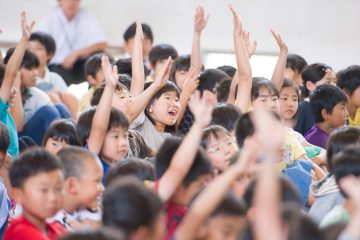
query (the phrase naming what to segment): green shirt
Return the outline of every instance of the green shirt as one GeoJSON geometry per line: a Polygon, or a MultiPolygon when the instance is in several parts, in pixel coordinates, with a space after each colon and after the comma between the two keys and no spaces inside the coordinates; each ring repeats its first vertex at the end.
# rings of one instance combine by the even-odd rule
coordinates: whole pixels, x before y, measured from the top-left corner
{"type": "Polygon", "coordinates": [[[10,138],[10,144],[8,149],[8,153],[13,157],[15,157],[19,152],[19,148],[17,131],[16,126],[12,117],[8,111],[9,105],[10,104],[5,104],[1,98],[0,99],[0,122],[2,122],[7,128],[9,132],[10,138]]]}

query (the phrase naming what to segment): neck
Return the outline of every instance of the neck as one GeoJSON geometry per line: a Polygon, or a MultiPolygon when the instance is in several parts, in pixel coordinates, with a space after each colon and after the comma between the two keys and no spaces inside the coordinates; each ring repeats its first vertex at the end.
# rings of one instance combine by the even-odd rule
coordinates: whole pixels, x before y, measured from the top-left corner
{"type": "Polygon", "coordinates": [[[352,104],[350,103],[352,102],[348,102],[347,107],[346,105],[349,115],[349,117],[352,119],[354,119],[356,114],[357,108],[357,107],[352,104]]]}
{"type": "Polygon", "coordinates": [[[39,66],[38,70],[37,68],[39,76],[42,78],[46,77],[45,76],[45,70],[46,66],[39,66]]]}
{"type": "Polygon", "coordinates": [[[329,126],[326,122],[321,122],[323,123],[316,123],[317,126],[324,131],[329,134],[330,134],[330,133],[333,129],[333,128],[329,126]]]}
{"type": "Polygon", "coordinates": [[[154,125],[156,130],[159,132],[161,132],[161,133],[165,131],[165,125],[160,123],[155,123],[155,125],[154,125]]]}
{"type": "Polygon", "coordinates": [[[295,123],[294,119],[284,119],[283,121],[284,125],[290,128],[293,128],[295,124],[295,123]]]}
{"type": "Polygon", "coordinates": [[[24,209],[23,212],[23,216],[35,226],[43,232],[47,231],[46,230],[46,224],[45,219],[42,219],[35,216],[29,213],[24,209]]]}

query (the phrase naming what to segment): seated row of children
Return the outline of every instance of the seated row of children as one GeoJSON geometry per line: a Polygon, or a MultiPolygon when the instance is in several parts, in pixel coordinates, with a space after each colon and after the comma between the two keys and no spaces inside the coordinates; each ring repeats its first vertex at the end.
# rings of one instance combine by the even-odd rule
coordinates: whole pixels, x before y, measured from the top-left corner
{"type": "Polygon", "coordinates": [[[272,79],[253,78],[249,59],[255,51],[256,44],[245,30],[235,9],[230,5],[234,26],[233,36],[237,67],[223,66],[216,69],[203,69],[200,54],[200,36],[209,21],[202,6],[196,9],[192,53],[179,57],[174,47],[167,45],[154,46],[149,58],[155,72],[147,79],[142,53],[143,31],[139,18],[134,26],[132,57],[130,61],[120,59],[116,62],[106,54],[96,54],[90,57],[84,70],[91,88],[81,101],[82,112],[78,115],[72,96],[55,84],[39,83],[34,88],[37,67],[44,66],[45,74],[52,75],[45,67],[55,48],[49,37],[42,33],[32,33],[33,23],[27,24],[26,13],[22,13],[22,37],[16,48],[8,51],[2,68],[0,96],[1,113],[0,134],[0,235],[7,239],[267,239],[358,239],[360,235],[360,191],[356,189],[360,181],[360,147],[359,113],[360,103],[357,98],[360,81],[360,66],[351,66],[335,74],[331,67],[318,63],[308,65],[299,55],[288,55],[288,48],[278,33],[271,31],[280,50],[272,79]]]}

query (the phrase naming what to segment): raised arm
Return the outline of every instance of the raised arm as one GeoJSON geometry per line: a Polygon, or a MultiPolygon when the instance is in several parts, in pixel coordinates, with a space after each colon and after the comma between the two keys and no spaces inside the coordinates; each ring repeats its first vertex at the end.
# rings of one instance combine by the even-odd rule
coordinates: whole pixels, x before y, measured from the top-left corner
{"type": "Polygon", "coordinates": [[[204,7],[200,6],[196,8],[194,24],[194,29],[192,47],[191,58],[190,62],[191,68],[193,68],[200,72],[202,67],[201,55],[200,46],[201,34],[205,27],[206,27],[209,17],[209,15],[205,15],[204,7]]]}
{"type": "Polygon", "coordinates": [[[16,126],[17,131],[20,132],[23,130],[24,122],[24,115],[22,99],[21,92],[21,78],[19,70],[17,74],[18,75],[16,75],[12,91],[12,96],[10,97],[11,107],[9,111],[13,119],[16,126]]]}
{"type": "Polygon", "coordinates": [[[157,77],[153,84],[151,84],[148,88],[135,98],[134,98],[129,102],[128,113],[128,117],[131,124],[140,114],[143,111],[153,95],[165,85],[168,78],[172,61],[171,57],[169,57],[157,77]]]}
{"type": "Polygon", "coordinates": [[[272,80],[278,89],[279,90],[280,90],[283,84],[285,71],[287,58],[288,50],[287,46],[284,42],[279,34],[273,30],[271,30],[271,32],[277,43],[280,49],[280,51],[278,59],[272,76],[272,80]]]}
{"type": "Polygon", "coordinates": [[[239,81],[238,84],[238,88],[237,97],[235,101],[235,105],[243,112],[247,112],[251,101],[252,74],[251,65],[250,65],[248,53],[242,36],[243,30],[241,21],[239,16],[233,6],[229,5],[231,11],[233,15],[234,29],[234,41],[235,51],[237,63],[237,67],[238,71],[237,72],[239,81]]]}
{"type": "Polygon", "coordinates": [[[228,191],[234,181],[239,177],[246,172],[250,163],[254,159],[255,147],[255,141],[253,141],[252,144],[248,144],[242,151],[236,163],[228,168],[228,169],[209,184],[195,200],[191,206],[185,217],[177,230],[176,235],[176,239],[179,240],[195,239],[198,232],[201,226],[221,202],[225,195],[228,191]]]}
{"type": "Polygon", "coordinates": [[[107,56],[102,56],[102,68],[104,72],[105,78],[105,88],[98,105],[93,119],[90,134],[88,141],[88,147],[90,151],[96,154],[99,154],[101,150],[107,131],[109,121],[112,107],[112,100],[116,85],[117,81],[117,67],[115,66],[112,67],[107,56]]]}
{"type": "Polygon", "coordinates": [[[27,45],[30,36],[35,23],[33,20],[29,25],[27,22],[26,13],[24,10],[21,14],[21,18],[22,36],[6,66],[5,71],[3,82],[0,89],[0,96],[4,103],[8,102],[12,87],[16,77],[17,73],[19,70],[27,45]]]}
{"type": "Polygon", "coordinates": [[[142,48],[143,34],[141,22],[139,18],[137,16],[136,21],[136,31],[134,39],[134,44],[132,54],[132,58],[131,62],[132,66],[132,79],[131,83],[130,92],[133,97],[136,97],[144,91],[144,80],[145,82],[144,65],[143,61],[142,48]]]}
{"type": "Polygon", "coordinates": [[[163,201],[169,200],[186,176],[192,165],[194,161],[199,148],[204,128],[210,123],[211,119],[212,107],[207,105],[205,99],[200,99],[200,94],[197,90],[191,97],[189,104],[189,106],[194,115],[195,120],[190,130],[183,140],[181,144],[173,156],[169,167],[164,174],[160,179],[158,190],[158,194],[163,201]]]}

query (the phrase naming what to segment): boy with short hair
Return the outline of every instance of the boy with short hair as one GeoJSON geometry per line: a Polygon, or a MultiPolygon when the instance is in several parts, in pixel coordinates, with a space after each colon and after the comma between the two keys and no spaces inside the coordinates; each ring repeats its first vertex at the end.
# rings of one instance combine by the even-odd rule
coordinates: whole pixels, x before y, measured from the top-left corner
{"type": "Polygon", "coordinates": [[[338,73],[337,82],[337,86],[343,90],[347,98],[347,102],[346,107],[349,112],[348,120],[350,125],[355,126],[360,126],[360,103],[359,99],[360,95],[360,65],[354,65],[346,68],[347,69],[342,70],[338,73]]]}
{"type": "Polygon", "coordinates": [[[57,211],[61,208],[63,197],[63,187],[64,177],[61,163],[57,157],[43,150],[37,148],[26,152],[19,156],[19,158],[14,160],[10,166],[9,175],[15,198],[17,203],[21,204],[24,212],[20,218],[12,222],[10,226],[5,233],[4,240],[20,239],[27,240],[33,239],[54,240],[62,234],[63,230],[61,225],[54,223],[47,223],[46,219],[55,215],[57,211]]]}
{"type": "Polygon", "coordinates": [[[340,88],[328,84],[324,84],[317,87],[314,91],[310,98],[310,108],[314,117],[315,121],[313,125],[305,134],[305,139],[310,143],[314,145],[318,146],[322,148],[326,148],[326,143],[329,135],[331,131],[335,129],[344,125],[348,114],[346,107],[347,100],[346,96],[340,88]]]}
{"type": "Polygon", "coordinates": [[[161,70],[170,56],[172,60],[174,60],[178,57],[178,53],[176,49],[172,46],[168,44],[159,44],[154,46],[151,50],[149,54],[149,59],[151,66],[152,71],[152,75],[150,80],[153,80],[157,78],[161,70]]]}
{"type": "Polygon", "coordinates": [[[58,155],[64,168],[65,185],[64,183],[65,193],[62,209],[50,220],[52,221],[61,223],[67,230],[72,230],[86,225],[86,223],[82,223],[78,217],[77,211],[84,208],[92,208],[97,205],[99,197],[104,189],[102,184],[103,168],[97,156],[85,149],[79,147],[71,146],[60,151],[58,155]]]}

